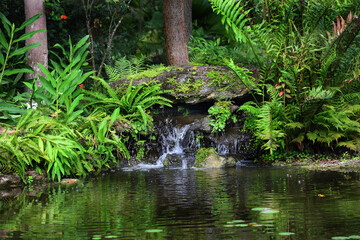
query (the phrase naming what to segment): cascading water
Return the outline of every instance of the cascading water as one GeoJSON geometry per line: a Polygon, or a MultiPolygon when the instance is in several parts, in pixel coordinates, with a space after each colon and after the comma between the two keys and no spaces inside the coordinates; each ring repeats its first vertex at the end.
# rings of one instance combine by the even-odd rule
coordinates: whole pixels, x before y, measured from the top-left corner
{"type": "Polygon", "coordinates": [[[159,116],[154,123],[154,129],[156,133],[156,139],[152,140],[147,146],[148,154],[146,160],[130,169],[144,169],[166,167],[187,169],[193,167],[196,157],[196,153],[199,148],[208,148],[212,147],[216,149],[218,155],[227,158],[231,157],[236,161],[241,162],[245,159],[251,157],[251,150],[250,155],[247,146],[250,139],[249,134],[244,133],[241,126],[235,125],[230,128],[224,133],[212,133],[209,124],[209,119],[207,115],[203,114],[192,114],[194,115],[166,116],[159,116]]]}
{"type": "MultiPolygon", "coordinates": [[[[191,129],[192,124],[180,125],[175,124],[172,120],[166,119],[159,125],[163,125],[159,128],[161,129],[160,135],[161,149],[161,154],[159,158],[156,163],[156,165],[166,165],[169,157],[176,161],[176,159],[181,160],[181,167],[184,169],[189,167],[188,156],[188,152],[194,151],[199,148],[199,144],[196,144],[196,140],[194,132],[191,129]],[[187,152],[185,151],[191,149],[187,152]]],[[[179,164],[179,160],[177,164],[179,168],[179,164]]]]}

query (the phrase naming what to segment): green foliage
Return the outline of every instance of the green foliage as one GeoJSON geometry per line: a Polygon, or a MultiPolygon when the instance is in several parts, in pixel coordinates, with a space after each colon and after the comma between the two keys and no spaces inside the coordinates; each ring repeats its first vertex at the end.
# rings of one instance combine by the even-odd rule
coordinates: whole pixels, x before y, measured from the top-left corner
{"type": "Polygon", "coordinates": [[[189,52],[189,59],[192,64],[203,64],[218,65],[222,65],[224,58],[231,56],[232,51],[229,47],[225,46],[221,46],[221,41],[220,37],[215,40],[208,40],[202,37],[197,37],[191,36],[191,40],[188,44],[189,52]]]}
{"type": "Polygon", "coordinates": [[[126,59],[126,56],[115,61],[115,62],[113,67],[109,65],[105,65],[106,74],[107,74],[109,78],[109,82],[119,80],[126,77],[130,75],[134,75],[138,73],[142,72],[145,70],[145,66],[144,66],[146,58],[142,57],[138,58],[134,57],[129,60],[126,59]]]}
{"type": "Polygon", "coordinates": [[[235,86],[238,81],[239,80],[235,77],[230,74],[232,73],[226,72],[221,72],[214,70],[209,72],[205,75],[209,78],[210,82],[208,85],[218,87],[216,88],[220,91],[228,90],[227,89],[235,87],[235,86]],[[228,85],[224,87],[223,85],[228,85]]]}
{"type": "Polygon", "coordinates": [[[41,43],[37,43],[23,46],[25,40],[30,38],[35,34],[46,30],[39,30],[21,34],[25,27],[28,26],[37,20],[41,14],[36,15],[22,23],[18,28],[12,23],[0,12],[0,18],[3,27],[0,30],[0,98],[1,96],[0,105],[0,119],[5,120],[10,120],[10,122],[15,123],[20,116],[26,112],[21,104],[21,100],[18,98],[14,98],[18,91],[23,87],[22,82],[24,73],[33,73],[33,70],[25,66],[26,58],[26,54],[30,49],[41,45],[41,43]]]}
{"type": "MultiPolygon", "coordinates": [[[[227,122],[232,116],[230,109],[231,101],[218,101],[213,106],[209,108],[208,112],[210,116],[210,122],[209,124],[212,128],[212,132],[220,132],[224,131],[226,126],[227,122]]],[[[237,118],[233,118],[231,119],[235,119],[237,118]]]]}
{"type": "MultiPolygon", "coordinates": [[[[358,149],[356,142],[359,137],[359,133],[356,129],[359,123],[358,115],[359,95],[358,90],[360,86],[357,69],[360,50],[357,46],[360,27],[360,19],[354,15],[349,14],[346,21],[335,21],[334,17],[341,17],[328,10],[333,6],[325,1],[315,1],[298,9],[297,1],[290,0],[278,2],[274,2],[272,7],[263,9],[266,13],[261,24],[251,24],[246,28],[242,16],[245,5],[240,1],[227,1],[219,0],[210,2],[215,11],[223,15],[223,24],[235,33],[235,39],[239,42],[245,41],[250,47],[261,69],[260,76],[261,81],[257,83],[251,79],[246,77],[232,61],[228,61],[227,65],[234,71],[253,94],[255,105],[248,104],[241,108],[257,118],[255,123],[257,131],[256,136],[261,139],[265,140],[263,147],[273,152],[279,146],[283,148],[291,143],[303,150],[308,143],[319,143],[322,147],[347,146],[351,149],[358,149]],[[259,102],[256,95],[260,95],[263,101],[259,102]],[[328,21],[331,16],[334,22],[328,21]]],[[[349,6],[354,7],[354,1],[349,6]]]]}
{"type": "Polygon", "coordinates": [[[106,90],[105,94],[93,92],[87,92],[92,98],[86,98],[90,105],[94,105],[97,109],[101,109],[105,112],[108,112],[112,109],[118,108],[123,118],[128,120],[130,122],[135,134],[142,132],[144,133],[150,129],[152,125],[152,118],[150,114],[150,109],[155,105],[161,105],[170,106],[171,101],[161,96],[162,92],[160,89],[161,84],[147,83],[143,83],[137,86],[133,86],[131,81],[124,95],[120,97],[102,78],[96,78],[106,90]]]}
{"type": "Polygon", "coordinates": [[[165,66],[161,64],[159,65],[153,65],[149,67],[149,69],[142,71],[136,74],[130,75],[129,74],[126,78],[131,80],[135,80],[144,78],[148,78],[151,79],[156,77],[157,76],[158,76],[165,71],[169,72],[170,70],[174,68],[174,66],[165,66]]]}
{"type": "Polygon", "coordinates": [[[194,165],[196,167],[202,167],[204,162],[209,156],[209,155],[213,154],[217,154],[215,149],[213,148],[199,148],[196,153],[196,157],[194,165]]]}
{"type": "Polygon", "coordinates": [[[81,93],[84,85],[84,81],[94,72],[88,72],[84,73],[82,69],[83,64],[86,62],[86,58],[88,54],[87,48],[90,44],[86,42],[89,36],[84,36],[77,44],[73,46],[69,38],[69,43],[70,49],[68,53],[61,45],[57,44],[56,47],[59,47],[62,51],[65,58],[65,62],[58,54],[59,63],[52,60],[51,61],[53,69],[51,72],[39,63],[39,66],[45,77],[39,76],[42,86],[42,87],[38,89],[34,88],[34,85],[28,85],[29,88],[32,89],[33,93],[31,100],[34,100],[40,107],[43,100],[46,104],[55,113],[52,113],[57,119],[62,118],[66,123],[70,123],[81,114],[83,113],[83,110],[77,108],[81,100],[85,96],[81,93]]]}
{"type": "Polygon", "coordinates": [[[11,84],[15,84],[14,79],[20,80],[15,77],[19,74],[26,73],[34,72],[31,69],[25,68],[21,66],[21,63],[24,63],[24,59],[25,55],[29,49],[39,46],[42,43],[36,43],[24,46],[25,47],[19,47],[17,43],[22,42],[30,38],[35,34],[39,32],[43,32],[46,30],[39,30],[26,33],[22,34],[19,38],[15,38],[15,34],[34,22],[42,15],[40,14],[36,15],[29,19],[24,22],[20,27],[16,28],[15,24],[11,24],[7,18],[0,12],[0,16],[2,24],[5,30],[5,34],[0,28],[0,62],[1,66],[0,79],[0,85],[11,84]]]}
{"type": "MultiPolygon", "coordinates": [[[[27,96],[38,104],[38,109],[25,112],[14,127],[17,131],[11,130],[11,134],[4,133],[0,141],[0,162],[6,166],[6,171],[19,173],[25,183],[24,173],[28,168],[45,169],[52,180],[59,180],[64,176],[80,175],[85,176],[88,172],[99,171],[104,167],[109,167],[110,162],[122,158],[130,158],[129,153],[124,143],[125,139],[115,131],[115,122],[121,120],[120,107],[108,113],[84,108],[81,103],[85,98],[86,91],[83,83],[93,72],[85,72],[81,69],[86,61],[88,43],[86,43],[88,37],[86,36],[73,46],[69,40],[70,50],[66,51],[61,45],[57,46],[62,50],[64,57],[57,56],[60,63],[52,61],[53,70],[50,71],[43,66],[39,65],[45,76],[40,78],[43,86],[39,89],[34,81],[33,85],[26,83],[28,87],[32,89],[32,93],[21,94],[16,97],[21,99],[27,96]]],[[[11,110],[12,105],[0,102],[3,106],[11,110]]],[[[107,84],[109,94],[115,95],[107,84]]],[[[147,107],[146,102],[141,102],[147,107]]],[[[5,127],[9,129],[10,125],[5,127]]]]}
{"type": "Polygon", "coordinates": [[[243,30],[245,25],[248,20],[246,16],[251,10],[245,11],[243,5],[242,1],[230,0],[225,1],[221,0],[209,0],[215,13],[223,15],[221,21],[225,26],[226,30],[228,31],[232,30],[234,34],[233,35],[235,39],[239,42],[246,42],[246,36],[243,30]]]}
{"type": "Polygon", "coordinates": [[[77,142],[75,132],[63,124],[51,118],[41,115],[40,111],[30,110],[21,118],[20,118],[16,126],[17,133],[11,134],[2,133],[0,148],[0,161],[7,165],[8,171],[13,171],[20,175],[25,183],[24,172],[29,167],[33,167],[38,170],[44,167],[53,180],[56,179],[60,180],[61,176],[65,175],[76,174],[83,175],[90,167],[85,160],[85,149],[77,142]]]}

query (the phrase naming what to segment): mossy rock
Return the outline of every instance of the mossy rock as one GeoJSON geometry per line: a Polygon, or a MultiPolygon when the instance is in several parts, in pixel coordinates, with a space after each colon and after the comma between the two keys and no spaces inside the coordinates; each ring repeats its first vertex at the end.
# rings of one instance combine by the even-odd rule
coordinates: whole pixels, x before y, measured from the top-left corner
{"type": "Polygon", "coordinates": [[[219,156],[214,148],[200,148],[197,152],[194,166],[198,168],[219,168],[235,166],[237,164],[236,163],[235,159],[231,157],[227,158],[219,156]]]}
{"type": "MultiPolygon", "coordinates": [[[[110,87],[117,89],[133,80],[133,85],[155,81],[162,84],[162,90],[165,90],[168,97],[173,100],[175,104],[179,103],[196,104],[203,102],[207,102],[225,98],[230,99],[239,98],[248,96],[249,90],[236,76],[232,71],[232,70],[225,66],[201,66],[186,65],[179,67],[161,67],[145,71],[110,83],[110,87]]],[[[258,69],[254,67],[245,67],[252,72],[252,76],[256,79],[258,78],[258,69]]]]}

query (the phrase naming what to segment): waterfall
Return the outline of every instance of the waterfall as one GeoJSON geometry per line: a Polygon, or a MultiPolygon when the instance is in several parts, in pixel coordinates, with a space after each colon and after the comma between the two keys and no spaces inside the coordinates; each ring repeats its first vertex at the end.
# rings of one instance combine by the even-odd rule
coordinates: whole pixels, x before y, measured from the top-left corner
{"type": "Polygon", "coordinates": [[[173,116],[171,115],[158,117],[154,122],[155,138],[146,146],[148,151],[146,158],[143,162],[130,169],[144,169],[165,167],[187,169],[193,167],[195,162],[196,153],[199,148],[208,148],[212,147],[216,149],[217,153],[221,156],[227,158],[231,157],[237,161],[242,161],[249,158],[251,151],[248,150],[248,143],[250,139],[250,135],[242,132],[242,128],[237,125],[228,128],[226,132],[218,133],[212,133],[209,124],[209,119],[207,115],[203,114],[196,114],[192,115],[180,115],[173,116]]]}
{"type": "Polygon", "coordinates": [[[169,156],[176,156],[181,159],[181,166],[183,169],[188,168],[188,163],[185,150],[188,149],[196,150],[197,148],[194,132],[190,130],[192,124],[180,125],[174,124],[172,120],[166,119],[163,123],[161,127],[160,137],[161,149],[161,154],[156,163],[158,165],[164,165],[164,160],[169,156]]]}

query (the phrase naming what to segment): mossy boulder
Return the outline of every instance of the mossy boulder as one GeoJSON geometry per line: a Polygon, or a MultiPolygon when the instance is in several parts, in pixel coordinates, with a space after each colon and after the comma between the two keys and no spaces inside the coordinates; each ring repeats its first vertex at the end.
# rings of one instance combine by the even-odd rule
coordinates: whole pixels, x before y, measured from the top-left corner
{"type": "Polygon", "coordinates": [[[216,168],[231,167],[236,165],[236,163],[235,159],[231,157],[227,158],[219,156],[214,148],[200,148],[197,152],[194,166],[198,168],[216,168]]]}
{"type": "MultiPolygon", "coordinates": [[[[232,71],[232,70],[225,66],[202,66],[184,65],[186,66],[174,67],[159,67],[159,69],[151,69],[126,78],[111,82],[110,87],[117,89],[132,81],[134,85],[140,84],[144,82],[148,83],[149,82],[154,81],[162,83],[162,90],[166,91],[169,98],[173,100],[175,104],[180,103],[195,104],[212,101],[221,98],[231,99],[244,97],[248,95],[248,90],[232,71]]],[[[258,69],[254,67],[245,67],[252,72],[252,76],[256,79],[258,78],[258,69]]]]}

